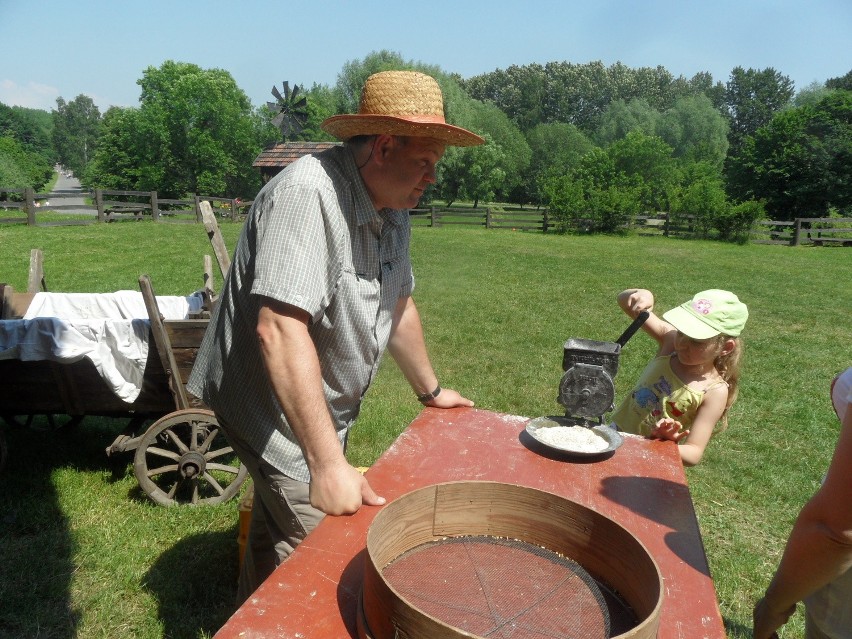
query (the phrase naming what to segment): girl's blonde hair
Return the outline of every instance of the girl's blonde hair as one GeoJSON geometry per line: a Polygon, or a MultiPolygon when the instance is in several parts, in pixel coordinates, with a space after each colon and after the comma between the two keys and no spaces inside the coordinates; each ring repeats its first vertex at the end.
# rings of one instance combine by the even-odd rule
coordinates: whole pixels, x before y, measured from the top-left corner
{"type": "Polygon", "coordinates": [[[740,337],[732,337],[724,335],[719,335],[719,346],[724,341],[730,339],[734,340],[735,346],[731,352],[725,355],[718,355],[714,361],[714,365],[719,374],[728,386],[728,394],[726,406],[720,418],[721,425],[717,432],[723,432],[728,426],[728,411],[737,399],[739,382],[743,352],[743,343],[740,337]]]}

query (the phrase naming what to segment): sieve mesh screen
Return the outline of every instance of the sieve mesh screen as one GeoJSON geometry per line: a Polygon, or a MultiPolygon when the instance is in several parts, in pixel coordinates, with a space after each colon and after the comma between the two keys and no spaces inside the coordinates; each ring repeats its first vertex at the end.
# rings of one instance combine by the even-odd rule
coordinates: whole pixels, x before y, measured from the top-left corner
{"type": "Polygon", "coordinates": [[[578,563],[550,550],[522,541],[481,535],[448,538],[420,545],[395,558],[382,571],[385,581],[414,607],[446,624],[480,637],[505,639],[604,638],[611,637],[611,616],[618,626],[629,628],[636,624],[629,608],[610,588],[601,585],[578,563]]]}

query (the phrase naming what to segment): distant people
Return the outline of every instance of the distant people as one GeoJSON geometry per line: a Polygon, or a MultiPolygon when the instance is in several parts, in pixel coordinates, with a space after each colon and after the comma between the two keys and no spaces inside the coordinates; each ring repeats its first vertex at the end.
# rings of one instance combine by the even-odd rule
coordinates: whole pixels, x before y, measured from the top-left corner
{"type": "Polygon", "coordinates": [[[354,513],[363,505],[382,505],[384,501],[344,456],[348,436],[386,347],[423,405],[438,408],[467,407],[474,403],[452,389],[441,387],[428,357],[420,317],[411,295],[414,285],[409,250],[410,226],[408,209],[416,206],[426,188],[435,181],[435,169],[447,146],[471,146],[485,142],[479,136],[444,122],[442,93],[434,78],[412,71],[389,71],[371,75],[364,84],[358,113],[331,117],[321,127],[345,143],[293,162],[263,187],[249,211],[215,312],[205,335],[187,388],[214,410],[226,435],[253,478],[255,490],[252,519],[239,584],[238,600],[243,602],[325,516],[354,513]]]}
{"type": "Polygon", "coordinates": [[[839,438],[827,473],[821,486],[800,512],[791,532],[778,568],[764,596],[755,606],[753,616],[754,639],[777,638],[776,630],[785,624],[796,610],[796,605],[800,600],[805,602],[805,639],[852,639],[852,408],[852,368],[848,368],[834,379],[831,389],[832,402],[841,425],[839,438]]]}
{"type": "Polygon", "coordinates": [[[624,312],[634,318],[644,311],[651,313],[642,328],[660,344],[656,357],[647,365],[630,395],[623,400],[610,418],[621,431],[677,441],[683,465],[693,466],[699,463],[718,423],[727,426],[727,415],[737,396],[743,347],[740,336],[748,317],[747,307],[731,291],[709,290],[698,293],[689,301],[663,314],[662,320],[653,313],[654,297],[650,291],[643,289],[628,289],[618,294],[617,301],[624,312]]]}

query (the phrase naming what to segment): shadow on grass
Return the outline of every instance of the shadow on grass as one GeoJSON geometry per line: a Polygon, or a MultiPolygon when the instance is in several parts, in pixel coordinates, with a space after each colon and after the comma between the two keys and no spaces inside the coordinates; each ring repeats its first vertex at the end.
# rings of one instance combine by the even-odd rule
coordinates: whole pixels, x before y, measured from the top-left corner
{"type": "Polygon", "coordinates": [[[237,587],[237,558],[234,549],[238,526],[234,526],[233,530],[198,534],[186,538],[161,553],[143,579],[142,585],[158,602],[160,618],[163,624],[163,636],[172,639],[195,639],[201,636],[212,636],[227,620],[234,611],[237,587]]]}
{"type": "Polygon", "coordinates": [[[753,630],[751,626],[747,627],[728,618],[723,618],[724,625],[726,633],[726,637],[729,639],[752,639],[753,635],[753,630]]]}
{"type": "MultiPolygon", "coordinates": [[[[50,637],[60,639],[75,637],[81,612],[72,608],[69,591],[74,569],[72,557],[74,547],[67,520],[62,511],[51,476],[53,471],[68,464],[68,451],[78,446],[72,431],[35,430],[1,423],[8,446],[8,460],[0,478],[0,637],[50,637]]],[[[87,455],[76,455],[75,464],[87,464],[90,459],[87,455]]],[[[33,425],[44,429],[48,427],[47,420],[36,419],[33,425]]]]}
{"type": "MultiPolygon", "coordinates": [[[[92,551],[77,546],[57,488],[56,474],[69,470],[96,473],[110,483],[123,481],[131,473],[132,451],[107,456],[105,449],[126,424],[126,420],[88,417],[74,427],[51,429],[46,417],[35,417],[31,428],[0,423],[8,448],[8,460],[0,475],[0,637],[48,637],[52,639],[70,639],[79,636],[84,609],[74,606],[71,592],[72,582],[78,569],[75,560],[76,553],[92,551]]],[[[141,583],[157,601],[165,637],[174,638],[212,636],[233,612],[236,593],[237,557],[236,549],[237,524],[232,529],[189,536],[162,551],[141,583]]],[[[141,503],[149,499],[137,486],[130,498],[141,503]]]]}

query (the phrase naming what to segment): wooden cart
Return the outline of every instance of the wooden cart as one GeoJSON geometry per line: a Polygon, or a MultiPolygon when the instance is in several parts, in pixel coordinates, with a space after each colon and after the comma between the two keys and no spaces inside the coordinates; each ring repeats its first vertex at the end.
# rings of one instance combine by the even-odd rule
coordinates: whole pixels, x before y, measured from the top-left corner
{"type": "MultiPolygon", "coordinates": [[[[34,416],[46,415],[53,426],[63,419],[63,426],[76,424],[86,416],[128,417],[128,426],[106,450],[108,455],[135,450],[134,472],[141,488],[154,501],[162,505],[220,503],[237,495],[247,473],[225,438],[214,414],[187,391],[185,386],[209,319],[205,318],[175,320],[162,318],[149,276],[144,275],[138,279],[150,322],[149,352],[140,393],[133,403],[124,402],[109,389],[91,361],[85,358],[75,362],[0,360],[0,415],[9,426],[16,427],[32,422],[34,416]]],[[[0,285],[0,319],[21,318],[36,292],[16,293],[11,287],[0,285]]],[[[40,263],[31,256],[30,288],[44,277],[33,277],[33,261],[40,263]]],[[[0,442],[0,455],[5,455],[5,446],[0,442]]]]}

